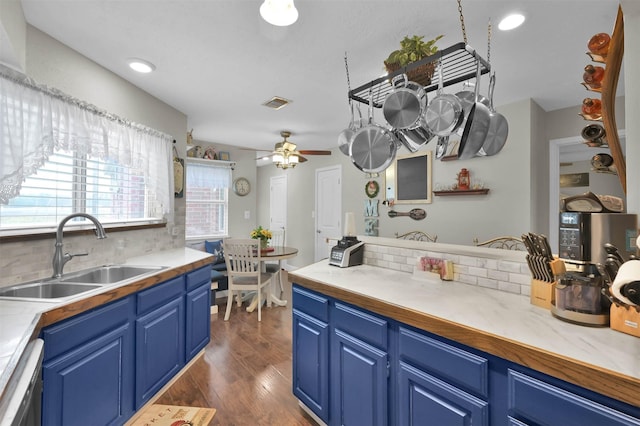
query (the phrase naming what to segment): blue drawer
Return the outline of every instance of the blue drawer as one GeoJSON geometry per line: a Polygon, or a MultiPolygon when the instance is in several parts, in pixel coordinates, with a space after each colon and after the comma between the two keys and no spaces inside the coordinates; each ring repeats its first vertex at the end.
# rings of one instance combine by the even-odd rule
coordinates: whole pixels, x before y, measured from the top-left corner
{"type": "Polygon", "coordinates": [[[400,326],[399,331],[399,351],[400,359],[424,370],[429,371],[451,383],[468,390],[481,397],[488,398],[488,360],[484,358],[400,326]]]}
{"type": "Polygon", "coordinates": [[[329,299],[316,293],[306,290],[294,285],[292,290],[293,304],[293,309],[303,312],[326,323],[329,321],[329,299]]]}
{"type": "Polygon", "coordinates": [[[138,315],[143,314],[148,311],[182,295],[185,290],[185,285],[184,276],[181,276],[142,291],[137,294],[137,311],[138,315]]]}
{"type": "Polygon", "coordinates": [[[614,409],[603,405],[519,372],[512,370],[508,370],[507,380],[508,384],[508,415],[527,423],[531,422],[540,425],[574,425],[578,426],[587,425],[610,426],[640,426],[640,419],[629,416],[614,409]]]}
{"type": "Polygon", "coordinates": [[[204,283],[210,283],[212,275],[211,274],[212,269],[210,265],[208,265],[186,274],[186,290],[190,291],[198,287],[204,283]]]}
{"type": "Polygon", "coordinates": [[[46,343],[44,347],[44,362],[77,346],[104,334],[117,327],[132,321],[134,317],[134,310],[133,297],[130,296],[58,323],[43,330],[42,335],[46,343]]]}
{"type": "Polygon", "coordinates": [[[342,330],[355,337],[365,342],[383,349],[387,349],[388,345],[388,322],[385,320],[374,315],[338,302],[336,302],[332,314],[332,322],[335,328],[342,330]]]}

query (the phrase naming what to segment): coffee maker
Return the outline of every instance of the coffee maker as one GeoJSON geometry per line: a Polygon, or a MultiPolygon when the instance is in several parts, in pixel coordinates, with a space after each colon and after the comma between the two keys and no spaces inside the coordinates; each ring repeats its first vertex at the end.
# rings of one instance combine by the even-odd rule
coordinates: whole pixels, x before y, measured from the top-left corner
{"type": "Polygon", "coordinates": [[[637,215],[621,213],[601,213],[570,211],[564,211],[560,213],[559,230],[559,258],[564,261],[567,271],[556,284],[555,304],[551,306],[551,313],[558,318],[583,325],[604,326],[609,325],[609,314],[610,302],[601,292],[605,284],[597,265],[604,265],[607,258],[605,244],[609,243],[617,247],[621,255],[627,259],[636,251],[631,242],[637,233],[637,215]]]}

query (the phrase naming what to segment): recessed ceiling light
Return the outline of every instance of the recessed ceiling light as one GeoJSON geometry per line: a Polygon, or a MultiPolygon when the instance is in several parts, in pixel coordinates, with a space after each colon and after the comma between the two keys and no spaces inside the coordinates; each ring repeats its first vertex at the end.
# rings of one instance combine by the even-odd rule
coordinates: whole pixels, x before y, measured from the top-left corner
{"type": "Polygon", "coordinates": [[[516,13],[507,16],[501,20],[498,26],[499,29],[505,31],[513,29],[519,27],[525,21],[525,17],[521,14],[516,13]]]}
{"type": "Polygon", "coordinates": [[[129,58],[127,61],[130,67],[134,70],[140,73],[149,73],[155,70],[156,67],[150,62],[137,58],[129,58]]]}

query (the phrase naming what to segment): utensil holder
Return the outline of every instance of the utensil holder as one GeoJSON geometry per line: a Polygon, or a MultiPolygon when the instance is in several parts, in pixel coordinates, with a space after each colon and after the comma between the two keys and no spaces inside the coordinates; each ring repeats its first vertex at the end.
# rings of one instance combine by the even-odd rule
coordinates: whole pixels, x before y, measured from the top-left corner
{"type": "Polygon", "coordinates": [[[610,328],[623,333],[632,335],[636,337],[640,337],[640,311],[638,307],[620,306],[613,303],[610,308],[610,328]]]}

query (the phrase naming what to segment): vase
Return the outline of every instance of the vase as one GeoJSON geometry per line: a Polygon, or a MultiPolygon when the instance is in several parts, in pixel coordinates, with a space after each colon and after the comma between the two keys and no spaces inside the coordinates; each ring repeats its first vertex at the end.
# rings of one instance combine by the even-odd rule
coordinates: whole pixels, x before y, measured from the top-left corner
{"type": "Polygon", "coordinates": [[[262,250],[267,249],[268,245],[268,240],[264,239],[261,239],[260,242],[260,247],[262,250]]]}

